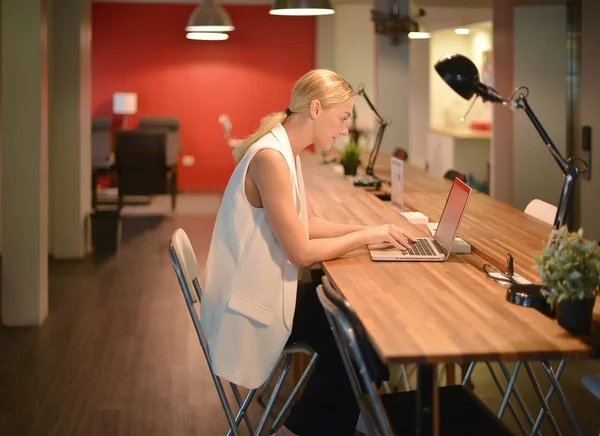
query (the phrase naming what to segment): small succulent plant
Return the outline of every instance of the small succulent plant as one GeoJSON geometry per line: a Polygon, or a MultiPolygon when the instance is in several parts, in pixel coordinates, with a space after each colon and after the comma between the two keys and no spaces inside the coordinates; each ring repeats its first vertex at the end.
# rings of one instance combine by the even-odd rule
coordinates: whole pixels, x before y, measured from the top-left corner
{"type": "Polygon", "coordinates": [[[360,158],[361,150],[359,145],[355,142],[349,142],[344,148],[341,153],[341,162],[349,166],[358,166],[360,162],[360,158]]]}
{"type": "Polygon", "coordinates": [[[535,259],[545,295],[549,304],[553,307],[555,303],[559,303],[565,300],[581,300],[595,297],[599,294],[600,284],[600,254],[597,241],[584,241],[583,236],[583,230],[569,233],[566,225],[557,230],[553,229],[550,235],[550,242],[535,259]]]}

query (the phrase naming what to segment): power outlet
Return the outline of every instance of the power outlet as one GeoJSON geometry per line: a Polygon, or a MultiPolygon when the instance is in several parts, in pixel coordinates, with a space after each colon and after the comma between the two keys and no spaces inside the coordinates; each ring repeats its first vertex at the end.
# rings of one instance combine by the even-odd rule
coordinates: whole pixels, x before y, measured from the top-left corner
{"type": "Polygon", "coordinates": [[[183,156],[181,161],[183,166],[189,167],[194,165],[195,164],[195,160],[194,156],[190,155],[187,155],[183,156]]]}

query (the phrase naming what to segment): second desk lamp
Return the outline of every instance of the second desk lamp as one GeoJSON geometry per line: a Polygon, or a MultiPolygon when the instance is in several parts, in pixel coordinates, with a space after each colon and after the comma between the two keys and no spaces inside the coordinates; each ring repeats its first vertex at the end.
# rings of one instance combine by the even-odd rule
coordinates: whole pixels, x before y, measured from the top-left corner
{"type": "MultiPolygon", "coordinates": [[[[508,100],[503,97],[491,87],[480,82],[479,73],[474,63],[465,56],[458,54],[450,54],[441,58],[435,65],[435,69],[444,81],[456,92],[466,100],[470,100],[473,96],[482,98],[484,102],[488,101],[501,104],[514,109],[523,109],[557,163],[564,175],[564,181],[554,222],[554,228],[558,229],[566,224],[571,205],[575,184],[580,173],[587,171],[588,167],[586,163],[578,159],[565,159],[556,147],[534,113],[527,100],[528,89],[524,87],[518,88],[508,100]],[[583,162],[583,169],[573,163],[577,161],[583,162]]],[[[525,306],[532,306],[542,310],[546,310],[546,303],[540,285],[514,285],[507,294],[507,298],[510,302],[525,306]]]]}
{"type": "Polygon", "coordinates": [[[357,186],[372,188],[376,190],[381,187],[381,180],[374,175],[374,167],[377,157],[385,129],[388,124],[388,122],[381,117],[368,97],[364,89],[362,83],[359,87],[357,94],[362,96],[375,116],[379,124],[379,126],[375,141],[366,167],[364,176],[357,176],[354,180],[354,185],[357,186]]]}

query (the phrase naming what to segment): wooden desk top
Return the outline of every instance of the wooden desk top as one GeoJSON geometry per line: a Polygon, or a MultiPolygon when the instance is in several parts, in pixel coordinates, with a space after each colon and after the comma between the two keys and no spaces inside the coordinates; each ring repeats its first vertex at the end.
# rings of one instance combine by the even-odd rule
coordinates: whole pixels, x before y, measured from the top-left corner
{"type": "MultiPolygon", "coordinates": [[[[551,226],[487,195],[473,190],[458,236],[472,245],[473,252],[499,268],[506,269],[506,253],[513,254],[515,271],[532,282],[540,282],[533,256],[540,253],[550,233],[551,226]]],[[[425,213],[433,223],[438,221],[451,186],[451,181],[432,175],[424,170],[410,165],[405,165],[405,189],[404,200],[406,209],[425,213]]],[[[390,156],[381,155],[375,173],[389,180],[390,170],[390,156]]]]}
{"type": "MultiPolygon", "coordinates": [[[[568,334],[557,323],[534,310],[516,306],[505,301],[505,290],[484,275],[480,268],[486,261],[476,254],[453,256],[446,262],[372,262],[365,247],[342,258],[322,263],[325,272],[353,306],[381,356],[391,363],[413,362],[428,363],[456,362],[478,360],[550,359],[563,356],[576,357],[589,357],[590,347],[581,340],[568,334]]],[[[426,226],[414,226],[406,221],[385,202],[363,189],[354,187],[350,180],[335,172],[330,165],[321,164],[319,155],[307,153],[302,155],[306,188],[313,213],[324,218],[340,222],[370,224],[395,223],[411,230],[416,235],[428,235],[426,226]]],[[[422,173],[414,183],[416,196],[428,194],[433,205],[427,214],[434,212],[435,204],[445,199],[450,183],[422,173]],[[434,188],[444,185],[446,189],[436,193],[434,188]]],[[[503,210],[500,205],[489,204],[484,200],[477,200],[469,205],[469,211],[488,207],[503,210]]],[[[490,243],[504,244],[500,233],[490,243]]],[[[477,214],[473,212],[469,227],[474,227],[477,214]]],[[[507,205],[504,214],[511,215],[507,205]]],[[[530,224],[524,219],[521,227],[530,224]]]]}

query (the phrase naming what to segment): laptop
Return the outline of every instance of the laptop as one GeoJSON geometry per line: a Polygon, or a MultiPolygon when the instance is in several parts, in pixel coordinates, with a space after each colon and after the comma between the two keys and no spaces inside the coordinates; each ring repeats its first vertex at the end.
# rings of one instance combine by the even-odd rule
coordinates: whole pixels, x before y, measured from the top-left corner
{"type": "Polygon", "coordinates": [[[435,236],[436,230],[437,232],[438,223],[436,222],[429,222],[426,224],[429,231],[432,236],[435,236]]]}
{"type": "Polygon", "coordinates": [[[449,193],[436,230],[433,237],[417,238],[417,243],[412,243],[412,247],[405,251],[400,251],[389,243],[375,244],[368,247],[372,261],[445,261],[450,254],[471,194],[471,188],[457,178],[455,178],[449,193]]]}

